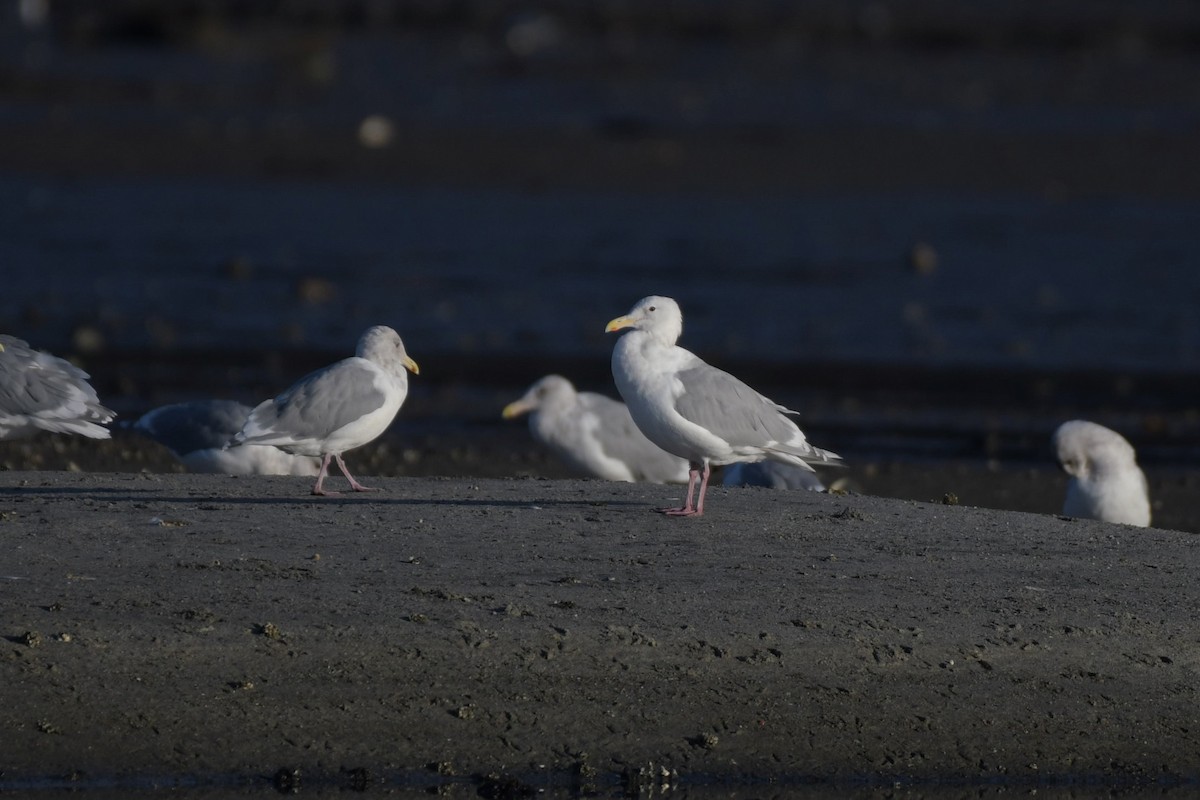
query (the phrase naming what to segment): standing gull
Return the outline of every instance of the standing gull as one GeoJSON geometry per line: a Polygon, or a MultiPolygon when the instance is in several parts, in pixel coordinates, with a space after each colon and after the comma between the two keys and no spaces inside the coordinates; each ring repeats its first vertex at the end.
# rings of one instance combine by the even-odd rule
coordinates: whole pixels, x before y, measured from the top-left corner
{"type": "Polygon", "coordinates": [[[358,482],[349,472],[342,458],[342,453],[370,442],[383,433],[394,419],[407,395],[408,383],[406,369],[418,374],[418,365],[407,354],[399,335],[389,326],[374,326],[366,331],[359,340],[356,355],[309,374],[274,399],[265,401],[254,409],[240,432],[234,436],[232,445],[272,445],[292,454],[323,457],[312,491],[314,495],[337,494],[322,489],[331,458],[335,460],[354,491],[375,491],[358,482]]]}
{"type": "Polygon", "coordinates": [[[115,413],[99,403],[97,394],[88,382],[88,374],[65,360],[33,349],[23,340],[7,335],[0,335],[0,439],[15,439],[29,436],[39,430],[61,433],[80,434],[91,438],[106,439],[111,435],[108,429],[100,426],[114,419],[115,413]]]}
{"type": "Polygon", "coordinates": [[[769,459],[811,470],[809,463],[840,464],[841,456],[810,446],[801,430],[785,414],[795,413],[760,394],[735,377],[712,366],[676,343],[682,332],[682,314],[675,300],[653,295],[638,302],[628,314],[612,320],[606,327],[607,332],[631,329],[617,340],[612,357],[613,378],[636,424],[654,444],[690,462],[687,500],[681,508],[663,509],[666,514],[686,516],[702,515],[711,466],[769,459]],[[698,479],[700,483],[697,501],[692,505],[698,479]]]}
{"type": "Polygon", "coordinates": [[[523,396],[504,407],[502,415],[507,420],[528,413],[530,431],[535,440],[554,452],[574,471],[584,475],[613,481],[667,483],[682,483],[688,479],[688,465],[686,461],[663,450],[646,438],[634,423],[625,404],[597,393],[577,391],[570,381],[560,375],[548,375],[535,382],[523,396]]]}
{"type": "Polygon", "coordinates": [[[1134,448],[1118,433],[1098,424],[1081,420],[1073,420],[1060,425],[1053,437],[1053,443],[1060,466],[1070,476],[1062,514],[1070,516],[1145,527],[1150,524],[1151,516],[1147,483],[1143,472],[1137,464],[1134,448]]]}
{"type": "Polygon", "coordinates": [[[234,400],[199,400],[172,404],[153,409],[142,416],[131,426],[133,430],[163,445],[192,472],[234,475],[292,475],[315,476],[319,470],[319,460],[310,456],[289,454],[274,446],[226,447],[230,440],[239,433],[252,411],[250,407],[234,400]]]}

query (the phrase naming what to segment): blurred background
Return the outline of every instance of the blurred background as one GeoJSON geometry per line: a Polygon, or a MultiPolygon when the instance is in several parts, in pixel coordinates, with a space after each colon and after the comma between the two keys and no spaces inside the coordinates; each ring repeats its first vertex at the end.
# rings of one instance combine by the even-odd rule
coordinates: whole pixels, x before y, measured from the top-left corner
{"type": "MultiPolygon", "coordinates": [[[[0,329],[83,365],[105,402],[127,420],[164,402],[219,397],[258,403],[312,369],[351,354],[362,329],[392,324],[423,368],[390,434],[352,457],[362,474],[560,475],[519,423],[500,421],[500,409],[544,373],[561,372],[581,388],[613,394],[604,324],[647,294],[673,295],[685,311],[684,345],[798,411],[811,441],[848,457],[850,487],[874,493],[1055,513],[1062,499],[1048,439],[1058,423],[1079,416],[1110,426],[1131,439],[1151,477],[1160,525],[1200,530],[1194,469],[1200,451],[1200,315],[1200,4],[1186,0],[845,0],[639,3],[622,0],[346,0],[3,0],[0,42],[0,329]]],[[[160,448],[120,431],[111,444],[52,437],[0,446],[0,462],[9,468],[180,469],[160,448]]]]}

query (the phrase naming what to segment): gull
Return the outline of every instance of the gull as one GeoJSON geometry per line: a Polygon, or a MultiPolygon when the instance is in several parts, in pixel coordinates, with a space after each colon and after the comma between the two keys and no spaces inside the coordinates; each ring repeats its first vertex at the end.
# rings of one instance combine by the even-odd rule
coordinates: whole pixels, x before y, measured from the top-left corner
{"type": "Polygon", "coordinates": [[[738,487],[745,486],[763,487],[786,490],[801,489],[822,492],[827,489],[815,471],[786,464],[777,461],[766,460],[752,463],[742,462],[731,464],[724,471],[722,477],[722,485],[738,487]]]}
{"type": "Polygon", "coordinates": [[[688,478],[688,463],[666,452],[646,438],[635,424],[625,404],[598,393],[577,390],[569,380],[559,375],[547,375],[533,384],[522,397],[507,405],[501,414],[507,420],[528,413],[530,431],[534,439],[555,453],[574,471],[584,475],[613,481],[667,483],[684,483],[688,478]]]}
{"type": "Polygon", "coordinates": [[[636,424],[654,444],[690,462],[687,498],[683,507],[662,510],[669,515],[695,516],[702,515],[711,466],[769,459],[811,470],[808,462],[833,465],[841,463],[841,456],[809,445],[802,431],[786,415],[796,413],[758,393],[735,376],[711,366],[676,343],[682,332],[682,313],[674,299],[654,295],[640,300],[629,313],[607,323],[607,333],[631,328],[617,340],[611,359],[614,381],[636,424]],[[700,483],[696,504],[692,504],[698,479],[700,483]]]}
{"type": "Polygon", "coordinates": [[[1070,476],[1062,514],[1069,516],[1145,527],[1150,524],[1151,515],[1146,477],[1137,464],[1135,450],[1124,437],[1110,429],[1089,421],[1073,420],[1062,424],[1053,435],[1053,443],[1060,466],[1070,476]]]}
{"type": "Polygon", "coordinates": [[[9,335],[0,335],[0,439],[15,439],[29,436],[40,430],[81,435],[99,439],[110,439],[110,430],[101,426],[113,420],[115,413],[101,404],[93,387],[88,382],[89,374],[63,359],[31,348],[25,341],[9,335]]]}
{"type": "Polygon", "coordinates": [[[312,457],[287,453],[273,446],[226,447],[230,440],[241,430],[252,411],[251,407],[233,400],[197,400],[158,407],[141,416],[132,426],[133,430],[163,445],[192,472],[234,475],[292,475],[315,476],[319,470],[319,461],[312,457]]]}
{"type": "Polygon", "coordinates": [[[251,413],[242,429],[233,437],[232,446],[272,445],[288,453],[322,458],[312,491],[313,495],[333,495],[322,488],[331,459],[335,460],[354,491],[376,491],[359,483],[349,472],[342,458],[342,453],[370,442],[383,433],[393,421],[407,395],[408,385],[406,369],[418,374],[418,365],[407,354],[399,335],[392,328],[380,325],[369,328],[359,340],[356,354],[305,376],[281,394],[258,405],[251,413]]]}

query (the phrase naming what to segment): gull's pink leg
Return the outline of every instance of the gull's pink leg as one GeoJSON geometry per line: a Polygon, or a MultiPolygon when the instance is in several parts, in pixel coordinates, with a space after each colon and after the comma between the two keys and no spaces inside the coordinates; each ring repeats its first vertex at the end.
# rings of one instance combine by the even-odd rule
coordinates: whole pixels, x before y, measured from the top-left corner
{"type": "Polygon", "coordinates": [[[334,457],[339,467],[349,482],[352,489],[357,492],[367,492],[380,491],[376,488],[367,487],[359,483],[349,472],[340,454],[335,454],[334,457]]]}
{"type": "Polygon", "coordinates": [[[684,508],[667,510],[663,513],[674,516],[699,516],[703,514],[704,501],[711,469],[710,465],[706,461],[703,466],[702,477],[699,490],[698,503],[693,508],[692,501],[692,493],[691,489],[694,484],[695,477],[699,470],[692,469],[687,502],[684,508]]]}
{"type": "Polygon", "coordinates": [[[691,466],[689,473],[689,481],[687,495],[684,507],[678,507],[658,509],[661,513],[673,516],[689,516],[695,513],[693,506],[693,498],[697,480],[700,474],[699,468],[695,466],[691,466]]]}
{"type": "Polygon", "coordinates": [[[695,516],[703,515],[704,510],[704,502],[708,483],[711,472],[711,468],[709,463],[705,461],[699,493],[698,501],[696,505],[695,516]]]}
{"type": "Polygon", "coordinates": [[[315,483],[312,489],[311,494],[319,496],[335,496],[339,494],[338,492],[330,492],[323,489],[323,482],[326,477],[330,460],[333,454],[325,454],[322,460],[320,469],[315,483]]]}

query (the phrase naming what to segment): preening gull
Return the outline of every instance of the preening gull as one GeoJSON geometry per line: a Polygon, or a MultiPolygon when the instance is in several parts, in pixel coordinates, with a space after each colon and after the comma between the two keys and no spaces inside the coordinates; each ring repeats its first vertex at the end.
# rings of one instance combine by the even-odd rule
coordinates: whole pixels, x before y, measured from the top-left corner
{"type": "Polygon", "coordinates": [[[88,382],[89,374],[65,360],[31,348],[25,341],[8,335],[0,335],[0,439],[15,439],[30,436],[39,430],[83,435],[91,438],[108,439],[111,431],[101,426],[116,417],[114,412],[100,404],[97,394],[88,382]]]}
{"type": "Polygon", "coordinates": [[[676,343],[682,332],[682,314],[675,300],[653,295],[638,302],[628,314],[612,320],[605,328],[609,332],[632,328],[618,339],[612,355],[613,378],[636,424],[649,439],[663,449],[688,460],[690,468],[687,498],[682,508],[663,509],[666,514],[689,516],[702,514],[711,466],[768,459],[811,470],[808,462],[833,465],[842,463],[839,455],[809,445],[802,431],[785,415],[795,413],[760,394],[739,379],[712,366],[676,343]],[[692,502],[698,479],[700,483],[696,504],[692,502]]]}
{"type": "Polygon", "coordinates": [[[534,439],[552,451],[573,470],[582,475],[616,481],[666,483],[682,483],[688,479],[688,462],[663,450],[645,437],[635,424],[625,404],[598,393],[577,391],[570,381],[560,375],[548,375],[535,382],[523,396],[505,407],[501,415],[507,420],[528,413],[530,431],[534,439]]]}
{"type": "Polygon", "coordinates": [[[1137,464],[1135,450],[1125,438],[1108,428],[1089,421],[1075,420],[1061,424],[1053,436],[1053,443],[1060,466],[1070,476],[1062,514],[1069,516],[1145,527],[1150,524],[1151,516],[1146,477],[1137,464]]]}
{"type": "Polygon", "coordinates": [[[786,490],[802,489],[812,491],[825,491],[826,487],[816,473],[811,469],[798,467],[770,460],[755,462],[740,462],[728,465],[723,472],[722,479],[723,486],[750,486],[786,490]]]}
{"type": "Polygon", "coordinates": [[[418,374],[418,365],[407,354],[399,335],[389,326],[374,326],[366,331],[359,340],[356,355],[309,374],[278,396],[257,406],[233,441],[234,445],[272,445],[292,454],[322,457],[321,464],[312,491],[314,495],[336,494],[322,489],[331,459],[335,460],[354,491],[375,491],[358,482],[349,472],[342,458],[342,453],[370,442],[382,434],[393,421],[407,395],[408,383],[406,369],[418,374]]]}
{"type": "Polygon", "coordinates": [[[192,472],[237,475],[257,474],[314,476],[319,472],[319,460],[313,457],[287,453],[273,446],[226,447],[231,439],[240,432],[253,409],[234,400],[199,400],[167,405],[148,411],[133,424],[132,430],[162,444],[192,472]]]}

